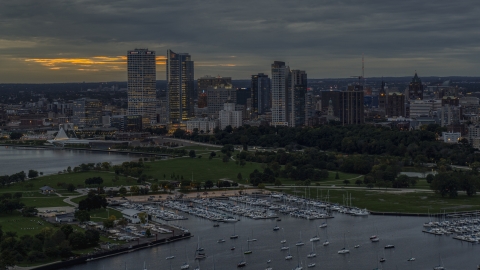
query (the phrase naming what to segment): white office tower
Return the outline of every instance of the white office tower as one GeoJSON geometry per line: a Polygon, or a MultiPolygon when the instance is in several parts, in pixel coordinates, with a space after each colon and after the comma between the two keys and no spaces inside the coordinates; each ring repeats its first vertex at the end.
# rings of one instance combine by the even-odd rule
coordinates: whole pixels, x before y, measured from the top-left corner
{"type": "Polygon", "coordinates": [[[242,126],[242,111],[236,111],[235,108],[235,103],[226,101],[228,102],[224,104],[224,109],[219,112],[220,126],[222,130],[226,128],[226,127],[230,125],[233,129],[234,128],[242,126]]]}

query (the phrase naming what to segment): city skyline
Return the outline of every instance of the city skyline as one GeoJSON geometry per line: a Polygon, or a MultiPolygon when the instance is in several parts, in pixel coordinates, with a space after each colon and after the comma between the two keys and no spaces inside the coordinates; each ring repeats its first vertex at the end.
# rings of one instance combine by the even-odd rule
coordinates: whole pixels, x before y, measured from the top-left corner
{"type": "MultiPolygon", "coordinates": [[[[124,51],[134,48],[147,48],[161,53],[169,49],[188,52],[195,57],[196,76],[218,75],[247,80],[251,75],[261,73],[269,74],[271,61],[281,60],[292,66],[308,71],[310,78],[343,78],[361,74],[361,54],[365,54],[365,77],[411,76],[416,69],[421,76],[476,76],[480,67],[480,49],[478,42],[479,6],[473,1],[465,0],[454,2],[444,0],[419,2],[411,0],[396,2],[373,1],[366,3],[351,1],[334,2],[304,1],[300,3],[280,0],[259,2],[245,1],[221,5],[216,1],[188,2],[184,1],[118,1],[107,3],[83,1],[50,1],[40,2],[24,0],[0,3],[0,56],[2,60],[0,67],[0,83],[23,83],[105,81],[124,81],[127,73],[124,51]]],[[[166,58],[160,54],[157,58],[157,79],[164,79],[166,58]]]]}

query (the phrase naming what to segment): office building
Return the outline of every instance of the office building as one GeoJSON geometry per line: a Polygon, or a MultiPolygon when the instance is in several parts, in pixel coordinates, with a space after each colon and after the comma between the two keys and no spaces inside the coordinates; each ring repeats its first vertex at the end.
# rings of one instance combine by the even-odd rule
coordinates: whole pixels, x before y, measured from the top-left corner
{"type": "Polygon", "coordinates": [[[140,132],[142,129],[142,116],[140,115],[115,115],[110,118],[110,126],[118,129],[119,131],[124,132],[140,132]]]}
{"type": "Polygon", "coordinates": [[[287,109],[287,89],[289,84],[288,79],[290,71],[289,67],[285,66],[285,62],[275,61],[271,66],[271,90],[272,102],[271,109],[272,115],[271,126],[288,126],[287,109]]]}
{"type": "Polygon", "coordinates": [[[386,109],[386,103],[387,95],[385,89],[385,84],[382,80],[381,87],[381,88],[379,92],[378,102],[378,106],[379,110],[381,110],[385,111],[386,109]]]}
{"type": "Polygon", "coordinates": [[[259,73],[259,74],[251,76],[251,95],[252,103],[251,114],[263,114],[271,108],[271,90],[270,79],[267,74],[259,73]]]}
{"type": "Polygon", "coordinates": [[[235,104],[236,104],[237,100],[236,89],[220,87],[211,87],[213,86],[207,88],[207,100],[208,116],[212,118],[219,118],[219,111],[223,109],[224,104],[229,100],[235,104]]]}
{"type": "Polygon", "coordinates": [[[386,109],[385,108],[385,113],[387,117],[404,117],[406,116],[405,109],[405,96],[403,93],[395,92],[390,92],[388,95],[386,109]]]}
{"type": "Polygon", "coordinates": [[[176,53],[168,49],[167,54],[167,65],[166,69],[167,85],[167,95],[169,118],[169,123],[175,126],[189,119],[194,113],[194,61],[191,60],[191,56],[187,53],[176,53]]]}
{"type": "Polygon", "coordinates": [[[197,79],[197,94],[196,98],[198,99],[199,108],[202,108],[209,105],[207,103],[204,107],[203,104],[200,104],[200,97],[201,95],[206,93],[208,87],[219,88],[232,89],[232,81],[231,77],[220,77],[222,76],[213,77],[207,75],[197,79]]]}
{"type": "Polygon", "coordinates": [[[98,126],[102,125],[102,102],[96,99],[91,99],[83,98],[74,101],[72,107],[72,112],[73,114],[71,119],[73,124],[78,127],[83,127],[98,126]]]}
{"type": "Polygon", "coordinates": [[[226,101],[228,102],[224,103],[224,108],[219,113],[220,127],[223,131],[227,126],[232,126],[230,127],[235,128],[241,126],[242,126],[242,111],[236,110],[236,108],[235,103],[230,102],[232,101],[226,101]]]}
{"type": "Polygon", "coordinates": [[[294,127],[305,125],[306,118],[305,115],[305,104],[306,100],[305,99],[307,91],[307,75],[305,71],[299,70],[292,70],[289,75],[290,76],[289,80],[290,84],[287,91],[288,95],[287,100],[287,110],[288,120],[289,126],[294,127]]]}
{"type": "Polygon", "coordinates": [[[412,100],[414,101],[410,101],[409,108],[409,115],[407,115],[407,117],[414,118],[422,116],[433,116],[441,107],[441,100],[412,100]]]}
{"type": "Polygon", "coordinates": [[[342,124],[342,125],[359,124],[363,124],[365,120],[364,117],[364,102],[363,104],[364,96],[363,87],[360,85],[353,86],[349,86],[346,91],[325,91],[321,92],[321,100],[322,108],[328,108],[333,111],[333,116],[337,117],[342,124]]]}
{"type": "Polygon", "coordinates": [[[127,52],[127,62],[128,78],[127,82],[128,94],[128,115],[141,115],[145,125],[148,125],[156,123],[156,66],[155,51],[150,51],[147,49],[135,49],[127,52]]]}
{"type": "Polygon", "coordinates": [[[408,94],[408,99],[411,100],[423,100],[423,95],[424,87],[421,81],[416,72],[415,73],[415,74],[411,81],[409,85],[408,94]]]}
{"type": "Polygon", "coordinates": [[[437,112],[437,116],[440,118],[441,126],[444,127],[460,122],[461,115],[461,107],[457,106],[444,105],[437,112]]]}

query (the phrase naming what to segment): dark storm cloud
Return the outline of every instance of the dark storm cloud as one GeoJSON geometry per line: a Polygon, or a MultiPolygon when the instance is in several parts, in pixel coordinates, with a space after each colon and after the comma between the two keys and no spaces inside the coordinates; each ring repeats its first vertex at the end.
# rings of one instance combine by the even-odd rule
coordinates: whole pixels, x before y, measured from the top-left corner
{"type": "MultiPolygon", "coordinates": [[[[169,1],[149,0],[130,1],[48,0],[17,0],[0,2],[0,54],[6,61],[0,67],[0,79],[14,78],[19,69],[29,73],[20,77],[50,80],[125,80],[125,73],[120,70],[108,70],[109,64],[99,69],[95,61],[90,65],[90,74],[81,73],[71,66],[63,66],[56,70],[26,59],[73,58],[89,58],[97,56],[114,57],[124,55],[126,50],[138,47],[148,47],[163,56],[168,48],[178,52],[189,52],[196,62],[196,75],[217,74],[227,75],[237,78],[246,78],[255,72],[268,72],[270,63],[274,60],[285,60],[292,68],[305,69],[311,78],[348,76],[357,74],[360,69],[361,54],[365,53],[367,76],[400,76],[411,74],[415,68],[425,75],[478,75],[475,70],[480,70],[480,25],[478,0],[449,1],[445,0],[427,1],[355,1],[351,0],[333,1],[305,0],[301,1],[271,0],[220,1],[212,0],[169,1]],[[26,62],[30,68],[22,67],[26,62]]],[[[163,78],[163,73],[159,72],[159,79],[163,78]]]]}

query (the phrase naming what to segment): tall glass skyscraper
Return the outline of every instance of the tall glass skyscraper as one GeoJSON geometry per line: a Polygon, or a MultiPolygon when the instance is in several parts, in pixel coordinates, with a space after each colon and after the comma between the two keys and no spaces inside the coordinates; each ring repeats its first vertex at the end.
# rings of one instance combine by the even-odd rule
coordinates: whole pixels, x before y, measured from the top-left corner
{"type": "Polygon", "coordinates": [[[251,94],[252,104],[252,113],[260,114],[264,114],[268,110],[270,110],[271,105],[271,101],[270,80],[267,74],[260,73],[259,74],[251,76],[251,88],[252,96],[251,94]]]}
{"type": "Polygon", "coordinates": [[[127,83],[128,93],[128,115],[141,115],[144,122],[144,126],[156,122],[156,66],[155,51],[150,51],[147,49],[135,49],[127,52],[127,59],[128,79],[127,83]]]}
{"type": "Polygon", "coordinates": [[[289,67],[285,66],[285,62],[275,61],[271,66],[271,80],[272,112],[272,119],[271,126],[288,126],[287,109],[287,98],[288,79],[290,70],[289,67]]]}
{"type": "Polygon", "coordinates": [[[191,56],[187,53],[176,53],[168,49],[167,54],[167,66],[166,70],[167,86],[168,111],[169,113],[169,124],[180,124],[194,115],[194,97],[195,93],[194,80],[194,63],[191,59],[191,56]]]}
{"type": "Polygon", "coordinates": [[[289,82],[292,83],[288,89],[288,93],[287,102],[288,106],[287,110],[289,126],[294,127],[301,126],[305,124],[305,98],[307,91],[307,75],[305,71],[299,70],[292,70],[290,73],[290,78],[289,82]]]}

